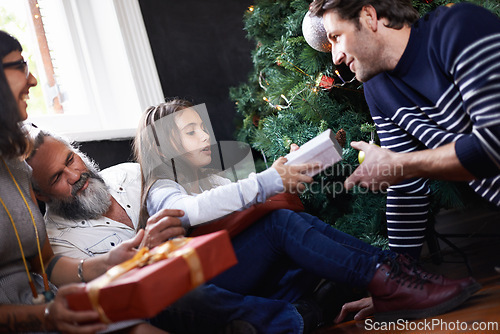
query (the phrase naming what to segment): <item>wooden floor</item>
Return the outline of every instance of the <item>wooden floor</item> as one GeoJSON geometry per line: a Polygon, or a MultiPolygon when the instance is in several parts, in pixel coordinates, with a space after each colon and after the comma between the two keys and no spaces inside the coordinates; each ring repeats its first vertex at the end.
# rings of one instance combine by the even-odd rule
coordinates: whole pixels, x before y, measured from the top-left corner
{"type": "MultiPolygon", "coordinates": [[[[454,237],[448,239],[463,251],[467,258],[473,277],[482,284],[482,289],[474,295],[460,307],[448,313],[434,317],[406,323],[397,323],[399,328],[383,328],[375,329],[374,322],[350,321],[317,330],[314,334],[369,333],[385,333],[389,334],[404,333],[469,334],[476,333],[487,334],[500,333],[500,273],[494,270],[495,266],[500,266],[500,210],[480,208],[463,211],[450,211],[440,213],[436,220],[436,229],[438,233],[473,234],[469,236],[454,237]]],[[[427,270],[444,274],[452,278],[460,278],[468,275],[468,270],[463,257],[444,242],[439,241],[440,251],[433,253],[426,244],[421,261],[427,270]],[[435,261],[442,261],[439,265],[435,261]]]]}

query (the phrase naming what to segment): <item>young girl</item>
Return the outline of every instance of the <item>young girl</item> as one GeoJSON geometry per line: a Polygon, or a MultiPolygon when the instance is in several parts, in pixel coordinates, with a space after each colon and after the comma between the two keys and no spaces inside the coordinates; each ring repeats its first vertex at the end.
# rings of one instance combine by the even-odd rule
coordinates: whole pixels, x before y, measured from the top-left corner
{"type": "Polygon", "coordinates": [[[315,164],[288,166],[284,166],[285,158],[280,158],[267,170],[258,174],[252,173],[247,178],[234,183],[228,179],[218,175],[212,168],[204,168],[212,162],[212,147],[216,147],[209,133],[209,121],[201,106],[194,106],[186,100],[174,100],[148,109],[144,114],[141,122],[142,128],[136,137],[135,146],[137,160],[141,163],[144,180],[143,202],[145,203],[141,217],[142,224],[144,224],[148,216],[162,208],[173,207],[184,210],[185,216],[181,218],[184,226],[188,228],[220,218],[235,211],[247,208],[254,204],[264,202],[267,198],[285,190],[290,192],[303,190],[304,184],[311,182],[312,178],[302,173],[315,167],[315,164]]]}
{"type": "MultiPolygon", "coordinates": [[[[473,289],[467,289],[475,284],[474,279],[452,280],[428,275],[432,280],[424,279],[424,271],[411,269],[408,258],[387,251],[383,251],[335,229],[311,215],[285,210],[277,210],[258,221],[231,240],[238,259],[238,264],[210,281],[220,287],[234,292],[286,300],[291,302],[312,292],[315,282],[321,277],[332,281],[366,288],[372,295],[373,304],[360,304],[359,309],[364,308],[365,316],[374,310],[380,318],[388,321],[400,318],[416,318],[432,316],[449,310],[459,305],[469,297],[473,289]]],[[[147,109],[143,116],[135,142],[136,156],[141,165],[143,176],[143,208],[149,216],[163,209],[181,209],[185,211],[184,222],[189,227],[216,219],[234,211],[262,201],[280,191],[295,191],[302,186],[301,182],[310,182],[311,178],[302,173],[316,166],[310,165],[290,166],[284,164],[286,159],[280,158],[267,170],[236,182],[229,182],[215,175],[205,175],[203,169],[212,161],[209,136],[203,118],[191,104],[182,100],[175,100],[147,109]]]]}

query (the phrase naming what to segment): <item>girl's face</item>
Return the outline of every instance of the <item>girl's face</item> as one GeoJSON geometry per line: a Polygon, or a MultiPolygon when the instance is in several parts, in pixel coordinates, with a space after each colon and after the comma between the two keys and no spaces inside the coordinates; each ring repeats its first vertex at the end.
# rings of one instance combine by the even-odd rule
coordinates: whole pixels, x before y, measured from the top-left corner
{"type": "Polygon", "coordinates": [[[194,109],[189,108],[181,111],[175,117],[175,122],[178,128],[183,151],[183,157],[188,163],[194,167],[199,168],[206,166],[211,162],[210,137],[205,127],[205,125],[199,115],[194,109]]]}
{"type": "Polygon", "coordinates": [[[2,62],[4,65],[4,70],[7,81],[17,102],[20,115],[22,120],[27,119],[27,103],[26,101],[29,97],[29,89],[37,84],[37,80],[35,78],[27,69],[27,65],[22,62],[24,60],[20,51],[12,51],[3,58],[2,62]]]}

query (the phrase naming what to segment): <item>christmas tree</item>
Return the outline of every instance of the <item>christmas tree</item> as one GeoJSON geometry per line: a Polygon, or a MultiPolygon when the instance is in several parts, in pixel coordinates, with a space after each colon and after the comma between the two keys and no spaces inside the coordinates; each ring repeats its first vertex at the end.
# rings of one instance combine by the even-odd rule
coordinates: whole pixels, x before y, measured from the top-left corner
{"type": "MultiPolygon", "coordinates": [[[[332,65],[331,54],[318,51],[307,43],[304,37],[302,24],[311,2],[306,0],[258,0],[245,14],[244,19],[247,36],[257,44],[253,54],[254,69],[247,82],[231,89],[230,95],[243,119],[237,135],[238,140],[250,143],[254,150],[262,154],[262,162],[257,169],[266,169],[276,158],[288,154],[292,142],[301,145],[329,128],[337,132],[337,138],[343,147],[343,160],[315,177],[315,182],[300,196],[307,211],[339,229],[378,246],[385,246],[387,242],[385,235],[385,194],[371,192],[361,187],[348,192],[344,191],[343,182],[359,163],[358,152],[349,146],[350,141],[363,140],[367,142],[373,139],[377,142],[376,134],[364,97],[362,84],[353,79],[353,75],[345,65],[338,66],[332,65]]],[[[433,191],[431,216],[441,208],[464,207],[464,196],[470,194],[462,183],[442,182],[432,182],[433,191]]],[[[449,2],[440,0],[414,0],[414,6],[422,15],[449,2]]],[[[497,0],[472,1],[500,15],[500,6],[497,0]]]]}

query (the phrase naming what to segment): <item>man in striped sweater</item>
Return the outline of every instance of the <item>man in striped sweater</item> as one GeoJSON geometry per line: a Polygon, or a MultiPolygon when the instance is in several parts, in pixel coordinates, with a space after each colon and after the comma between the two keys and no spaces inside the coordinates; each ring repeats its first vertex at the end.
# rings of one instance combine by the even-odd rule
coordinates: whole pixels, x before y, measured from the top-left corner
{"type": "Polygon", "coordinates": [[[364,85],[365,96],[381,142],[381,147],[363,142],[352,142],[352,147],[365,152],[365,160],[344,183],[347,189],[357,185],[376,190],[387,189],[387,222],[390,247],[393,251],[419,256],[423,244],[430,201],[428,179],[437,179],[457,181],[470,181],[470,185],[478,194],[496,205],[500,206],[500,20],[486,9],[469,4],[458,4],[439,8],[420,19],[410,0],[361,0],[357,1],[315,0],[310,8],[317,16],[323,16],[324,24],[332,49],[333,63],[338,64],[345,63],[364,85]]]}

